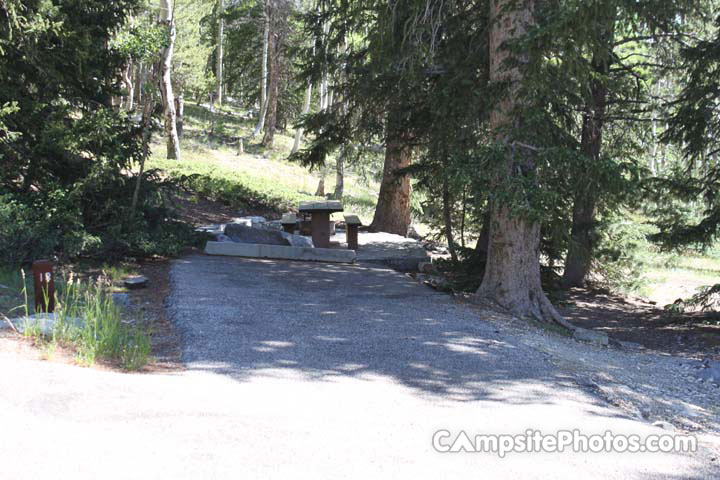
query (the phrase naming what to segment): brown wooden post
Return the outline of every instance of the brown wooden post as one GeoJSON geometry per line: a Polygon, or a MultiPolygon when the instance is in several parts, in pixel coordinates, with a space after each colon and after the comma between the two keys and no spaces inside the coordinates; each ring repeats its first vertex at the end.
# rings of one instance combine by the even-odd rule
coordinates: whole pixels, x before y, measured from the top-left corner
{"type": "Polygon", "coordinates": [[[355,224],[346,224],[346,241],[349,249],[354,250],[358,250],[358,233],[359,225],[355,224]]]}
{"type": "Polygon", "coordinates": [[[50,313],[54,312],[55,304],[55,292],[53,266],[52,262],[48,260],[39,260],[32,263],[32,269],[34,285],[35,312],[45,312],[50,313]]]}
{"type": "Polygon", "coordinates": [[[312,226],[312,235],[313,245],[317,248],[329,248],[330,244],[330,213],[326,211],[320,211],[318,212],[312,212],[311,222],[312,226]]]}

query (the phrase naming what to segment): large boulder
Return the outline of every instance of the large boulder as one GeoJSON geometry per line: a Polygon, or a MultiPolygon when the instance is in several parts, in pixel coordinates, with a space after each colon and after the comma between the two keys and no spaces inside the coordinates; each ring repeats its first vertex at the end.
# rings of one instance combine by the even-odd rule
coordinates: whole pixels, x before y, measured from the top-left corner
{"type": "Polygon", "coordinates": [[[224,232],[232,241],[240,243],[254,244],[277,245],[289,246],[292,244],[283,236],[283,232],[250,227],[242,223],[230,223],[225,226],[224,232]]]}

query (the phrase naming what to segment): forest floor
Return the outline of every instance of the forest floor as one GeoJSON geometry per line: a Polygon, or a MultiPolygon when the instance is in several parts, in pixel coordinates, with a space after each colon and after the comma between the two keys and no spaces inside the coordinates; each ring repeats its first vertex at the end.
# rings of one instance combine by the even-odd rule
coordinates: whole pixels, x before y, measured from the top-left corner
{"type": "Polygon", "coordinates": [[[602,331],[608,334],[610,338],[619,342],[628,342],[633,346],[661,353],[685,356],[691,358],[720,360],[720,314],[708,314],[700,312],[687,312],[682,314],[670,313],[650,301],[637,297],[620,295],[604,289],[575,289],[555,296],[561,300],[559,311],[576,326],[602,331]]]}

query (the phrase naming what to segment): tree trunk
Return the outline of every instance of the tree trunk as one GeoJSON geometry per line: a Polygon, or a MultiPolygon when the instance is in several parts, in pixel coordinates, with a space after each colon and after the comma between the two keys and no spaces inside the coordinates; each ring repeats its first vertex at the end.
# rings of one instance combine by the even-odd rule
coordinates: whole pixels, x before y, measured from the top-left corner
{"type": "MultiPolygon", "coordinates": [[[[557,312],[542,290],[539,258],[540,224],[516,211],[511,213],[511,206],[495,200],[491,205],[488,256],[484,276],[475,298],[481,301],[492,301],[516,315],[523,317],[530,316],[542,321],[553,321],[573,329],[557,312]]],[[[522,38],[533,23],[534,0],[492,0],[491,4],[490,51],[490,80],[494,83],[507,83],[508,89],[490,114],[490,124],[495,132],[496,141],[505,148],[506,156],[497,180],[498,186],[527,182],[536,169],[532,151],[517,146],[523,133],[520,83],[523,79],[520,64],[527,62],[527,57],[507,49],[506,44],[522,38]]]]}
{"type": "Polygon", "coordinates": [[[263,36],[263,46],[261,72],[261,101],[258,122],[252,136],[253,138],[259,134],[264,128],[265,120],[267,109],[267,94],[268,72],[268,58],[269,48],[270,26],[270,16],[269,7],[266,0],[265,7],[265,18],[263,36]]]}
{"type": "Polygon", "coordinates": [[[224,33],[224,20],[222,16],[224,12],[224,0],[218,0],[218,14],[219,18],[218,25],[216,67],[217,87],[216,98],[218,105],[222,106],[223,102],[223,61],[224,51],[223,47],[224,33]]]}
{"type": "Polygon", "coordinates": [[[385,158],[383,174],[378,200],[373,220],[370,226],[371,231],[391,233],[406,236],[410,225],[410,180],[408,174],[396,174],[397,171],[410,166],[412,154],[412,148],[407,140],[402,135],[398,134],[391,122],[389,122],[386,143],[385,158]]]}
{"type": "Polygon", "coordinates": [[[145,64],[141,63],[137,65],[136,74],[136,82],[135,91],[136,99],[135,101],[138,105],[143,103],[143,90],[145,79],[146,73],[146,69],[145,64]]]}
{"type": "Polygon", "coordinates": [[[176,115],[176,126],[177,130],[178,138],[182,137],[184,126],[184,98],[182,94],[178,94],[175,99],[176,115]]]}
{"type": "Polygon", "coordinates": [[[134,83],[132,78],[132,74],[134,69],[133,61],[129,61],[123,73],[122,78],[124,84],[127,92],[125,99],[124,109],[129,112],[133,109],[134,105],[134,83]]]}
{"type": "Polygon", "coordinates": [[[342,200],[344,192],[344,170],[345,150],[344,146],[340,151],[336,158],[336,179],[334,192],[332,196],[334,200],[342,200]]]}
{"type": "Polygon", "coordinates": [[[448,166],[447,157],[445,157],[444,161],[442,193],[443,215],[445,235],[452,261],[457,264],[458,258],[454,241],[452,228],[451,199],[448,174],[447,170],[448,166]]]}
{"type": "Polygon", "coordinates": [[[169,39],[168,46],[162,51],[160,83],[160,88],[164,111],[164,117],[165,133],[167,141],[167,158],[180,160],[181,156],[179,140],[177,132],[175,104],[171,77],[172,63],[176,33],[175,24],[172,10],[170,6],[170,0],[160,0],[160,23],[165,24],[169,30],[169,39]]]}
{"type": "MultiPolygon", "coordinates": [[[[595,219],[598,190],[594,185],[589,185],[577,178],[577,183],[580,187],[575,196],[570,240],[561,284],[565,288],[584,286],[591,268],[595,238],[595,219]]],[[[602,146],[602,138],[608,94],[607,84],[600,77],[607,76],[612,61],[611,56],[606,53],[610,47],[614,34],[614,17],[607,23],[607,30],[599,36],[606,43],[592,59],[593,70],[598,75],[591,80],[590,89],[590,96],[587,101],[583,119],[581,139],[581,152],[587,162],[594,163],[599,162],[602,146]]]]}
{"type": "MultiPolygon", "coordinates": [[[[308,85],[306,90],[305,95],[302,112],[302,115],[307,115],[310,110],[312,94],[312,82],[308,81],[308,85]]],[[[291,154],[295,153],[299,150],[301,143],[304,130],[302,127],[299,127],[296,132],[294,143],[293,148],[292,146],[291,154]]]]}
{"type": "Polygon", "coordinates": [[[489,235],[491,216],[491,212],[488,207],[483,215],[483,222],[481,226],[481,230],[475,248],[476,252],[480,257],[484,263],[487,259],[489,247],[489,243],[490,233],[489,235]]]}
{"type": "Polygon", "coordinates": [[[143,155],[140,161],[140,167],[136,181],[130,208],[129,217],[130,222],[134,218],[139,198],[146,159],[149,153],[149,144],[151,132],[150,125],[150,121],[152,113],[153,100],[149,94],[144,100],[142,119],[143,130],[142,133],[142,141],[143,155]]]}
{"type": "Polygon", "coordinates": [[[326,196],[325,195],[325,169],[326,168],[322,167],[319,171],[319,176],[320,176],[317,189],[316,188],[315,196],[322,197],[326,196]]]}
{"type": "Polygon", "coordinates": [[[269,75],[268,82],[268,96],[267,100],[265,132],[262,143],[266,147],[272,147],[273,145],[277,119],[277,113],[279,86],[279,57],[278,32],[271,32],[269,40],[268,71],[269,75]]]}

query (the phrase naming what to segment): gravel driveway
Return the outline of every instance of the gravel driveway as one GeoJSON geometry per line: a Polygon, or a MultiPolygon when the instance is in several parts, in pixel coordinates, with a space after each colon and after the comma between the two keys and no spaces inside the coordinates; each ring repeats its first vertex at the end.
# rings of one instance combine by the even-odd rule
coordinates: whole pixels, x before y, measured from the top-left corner
{"type": "Polygon", "coordinates": [[[242,478],[383,479],[502,478],[521,479],[705,479],[720,478],[714,451],[718,437],[709,430],[698,430],[702,448],[697,453],[510,453],[503,459],[491,453],[437,453],[432,446],[433,434],[441,429],[456,434],[522,434],[531,429],[547,433],[577,429],[583,434],[662,434],[671,432],[639,418],[603,393],[602,377],[568,361],[584,352],[592,363],[633,355],[579,344],[561,337],[520,331],[499,315],[482,312],[429,289],[394,271],[365,267],[194,256],[175,261],[171,271],[172,293],[167,306],[183,337],[183,359],[189,370],[175,375],[132,375],[30,361],[0,353],[0,478],[39,478],[238,479],[242,478]]]}

